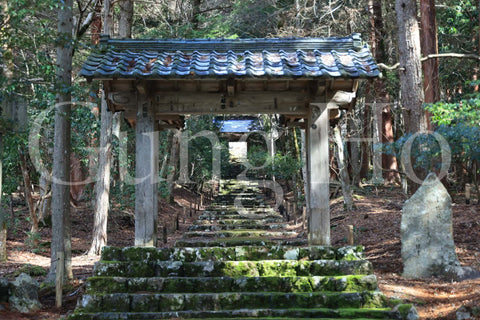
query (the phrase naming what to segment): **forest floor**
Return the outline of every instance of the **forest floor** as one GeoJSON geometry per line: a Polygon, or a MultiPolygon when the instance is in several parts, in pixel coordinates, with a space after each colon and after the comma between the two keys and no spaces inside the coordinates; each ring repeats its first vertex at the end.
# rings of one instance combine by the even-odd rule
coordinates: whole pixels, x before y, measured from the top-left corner
{"type": "MultiPolygon", "coordinates": [[[[420,280],[410,280],[402,277],[400,231],[401,209],[406,198],[398,188],[386,187],[382,188],[367,188],[356,190],[355,195],[356,210],[347,213],[343,209],[342,199],[338,198],[331,201],[332,223],[332,241],[335,246],[345,246],[347,225],[354,225],[356,243],[365,246],[366,256],[373,264],[375,273],[378,278],[381,291],[390,298],[399,298],[415,305],[422,319],[456,319],[455,313],[461,306],[480,307],[480,279],[457,282],[448,282],[435,278],[420,280]]],[[[98,257],[90,257],[86,255],[90,244],[93,215],[91,207],[84,203],[80,203],[79,207],[72,209],[72,230],[73,266],[75,279],[65,291],[62,309],[55,308],[55,297],[52,288],[41,289],[39,294],[43,308],[35,313],[23,314],[8,311],[8,304],[0,305],[0,320],[52,320],[62,318],[72,312],[82,292],[86,278],[91,275],[93,266],[98,257]]],[[[34,266],[39,266],[47,270],[50,263],[49,241],[50,237],[50,228],[46,227],[41,230],[41,247],[37,250],[33,250],[26,237],[28,211],[24,206],[15,207],[16,226],[8,233],[8,261],[0,264],[0,277],[7,277],[11,279],[34,266]]],[[[462,265],[469,266],[480,270],[480,205],[476,204],[465,205],[463,198],[454,199],[453,214],[453,228],[458,257],[462,265]]],[[[171,230],[166,246],[171,246],[196,218],[187,214],[184,218],[182,206],[188,207],[193,198],[189,193],[176,190],[175,196],[176,204],[171,205],[163,201],[159,207],[163,211],[159,218],[159,224],[172,226],[176,216],[179,215],[179,231],[171,230]]],[[[124,247],[133,245],[134,233],[134,222],[133,213],[128,210],[122,210],[117,206],[113,206],[108,225],[108,245],[124,247]]],[[[296,226],[290,221],[290,228],[300,232],[302,228],[301,221],[296,226]]],[[[159,228],[159,244],[163,245],[161,228],[159,228]]],[[[39,275],[38,280],[42,281],[44,277],[39,275]]]]}

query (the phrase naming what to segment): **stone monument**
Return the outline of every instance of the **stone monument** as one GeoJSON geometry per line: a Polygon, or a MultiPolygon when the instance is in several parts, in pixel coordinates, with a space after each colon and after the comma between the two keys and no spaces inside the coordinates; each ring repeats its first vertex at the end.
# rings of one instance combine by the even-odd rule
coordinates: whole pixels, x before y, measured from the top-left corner
{"type": "Polygon", "coordinates": [[[452,203],[449,193],[434,173],[430,173],[424,181],[422,185],[412,197],[405,202],[402,215],[401,226],[403,274],[405,278],[424,278],[436,276],[452,280],[461,280],[478,277],[480,273],[468,267],[461,267],[457,257],[453,238],[452,215],[452,203]]]}

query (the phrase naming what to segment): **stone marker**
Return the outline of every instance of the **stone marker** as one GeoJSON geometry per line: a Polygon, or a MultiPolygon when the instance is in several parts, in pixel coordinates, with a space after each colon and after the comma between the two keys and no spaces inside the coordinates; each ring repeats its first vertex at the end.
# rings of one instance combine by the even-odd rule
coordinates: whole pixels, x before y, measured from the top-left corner
{"type": "Polygon", "coordinates": [[[28,275],[22,272],[10,285],[10,296],[9,300],[10,304],[10,308],[18,311],[24,313],[26,313],[40,309],[41,305],[38,299],[38,293],[39,285],[37,281],[33,279],[28,275]]]}
{"type": "Polygon", "coordinates": [[[437,276],[451,280],[461,280],[478,277],[480,273],[468,267],[461,267],[456,255],[453,237],[451,199],[446,189],[434,173],[430,173],[424,181],[422,185],[412,197],[404,203],[401,224],[402,252],[402,260],[404,268],[403,276],[407,278],[425,278],[433,276],[437,276]]]}

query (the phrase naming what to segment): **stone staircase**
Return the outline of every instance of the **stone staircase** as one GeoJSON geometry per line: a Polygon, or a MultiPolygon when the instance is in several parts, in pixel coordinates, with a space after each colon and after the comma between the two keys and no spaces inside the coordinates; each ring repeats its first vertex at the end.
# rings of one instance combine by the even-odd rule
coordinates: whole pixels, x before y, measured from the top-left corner
{"type": "Polygon", "coordinates": [[[414,312],[410,305],[402,305],[394,309],[388,307],[389,303],[378,289],[376,277],[372,273],[372,264],[363,259],[362,247],[335,248],[316,246],[307,246],[304,239],[298,238],[296,233],[288,231],[282,217],[266,204],[258,189],[247,182],[230,181],[225,184],[224,190],[176,244],[174,248],[104,248],[101,260],[95,265],[94,276],[87,280],[86,292],[79,301],[71,320],[111,320],[204,319],[405,319],[414,312]],[[238,212],[232,205],[235,199],[241,198],[243,208],[238,212]]]}

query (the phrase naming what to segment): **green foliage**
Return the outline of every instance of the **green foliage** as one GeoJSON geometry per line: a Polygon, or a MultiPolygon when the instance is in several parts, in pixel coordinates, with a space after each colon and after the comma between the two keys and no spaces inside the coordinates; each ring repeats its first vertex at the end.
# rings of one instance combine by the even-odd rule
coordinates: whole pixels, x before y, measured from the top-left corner
{"type": "Polygon", "coordinates": [[[454,125],[463,123],[469,125],[478,126],[480,123],[480,98],[471,98],[473,99],[464,100],[454,103],[447,103],[442,101],[435,104],[426,105],[426,109],[432,114],[432,122],[439,125],[454,125]]]}
{"type": "Polygon", "coordinates": [[[480,161],[480,145],[478,142],[480,138],[480,97],[474,96],[472,99],[462,100],[456,103],[450,103],[440,102],[435,104],[427,105],[426,108],[432,115],[432,122],[438,125],[437,132],[441,134],[449,143],[454,161],[458,161],[467,164],[474,160],[480,161]]]}
{"type": "Polygon", "coordinates": [[[413,161],[412,164],[413,168],[421,168],[428,172],[434,170],[439,170],[441,167],[441,155],[442,149],[435,137],[429,134],[418,134],[412,144],[411,149],[405,148],[407,142],[412,138],[413,134],[409,133],[401,137],[393,143],[381,144],[375,146],[375,148],[381,149],[385,154],[396,155],[401,160],[402,153],[410,151],[409,158],[413,161]]]}
{"type": "MultiPolygon", "coordinates": [[[[436,126],[435,132],[441,135],[448,143],[448,147],[451,151],[452,163],[462,163],[465,169],[471,166],[472,161],[480,161],[480,145],[478,142],[480,138],[480,98],[474,98],[466,100],[462,100],[456,103],[447,103],[442,101],[435,104],[430,104],[425,106],[428,111],[432,114],[432,121],[436,126]]],[[[434,136],[427,134],[422,134],[417,137],[412,145],[411,154],[411,158],[416,161],[412,164],[414,168],[421,168],[427,171],[436,170],[440,170],[442,163],[442,147],[434,136]]],[[[394,143],[376,146],[383,149],[386,154],[401,155],[404,150],[405,143],[411,138],[411,134],[403,136],[394,143]]]]}
{"type": "Polygon", "coordinates": [[[269,156],[265,146],[259,145],[253,145],[248,147],[247,158],[251,166],[256,167],[262,167],[262,166],[270,164],[272,159],[269,156]]]}
{"type": "Polygon", "coordinates": [[[211,133],[218,138],[218,142],[211,142],[208,137],[200,136],[189,140],[188,145],[189,166],[188,170],[190,179],[197,183],[201,183],[213,178],[212,173],[213,175],[214,164],[220,162],[222,171],[227,166],[228,160],[228,142],[220,137],[220,123],[216,122],[214,115],[203,115],[199,116],[192,116],[186,119],[185,128],[184,132],[187,136],[192,137],[202,132],[202,131],[211,133]],[[213,158],[216,152],[213,152],[214,149],[220,151],[220,159],[213,158]]]}
{"type": "Polygon", "coordinates": [[[302,163],[296,157],[296,156],[290,153],[282,154],[277,152],[275,156],[274,163],[273,172],[277,178],[278,177],[282,179],[286,179],[294,177],[302,168],[302,163]]]}
{"type": "MultiPolygon", "coordinates": [[[[478,52],[477,44],[478,42],[478,28],[479,24],[478,15],[478,2],[467,0],[456,1],[448,0],[442,5],[437,7],[438,40],[439,52],[450,52],[469,53],[478,52]]],[[[464,93],[473,92],[472,87],[462,85],[472,78],[472,72],[476,67],[476,61],[472,60],[458,59],[439,59],[441,86],[447,93],[447,99],[455,101],[462,98],[458,93],[460,90],[464,93]]]]}

